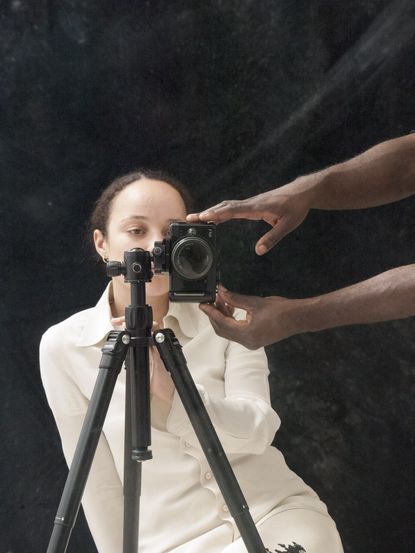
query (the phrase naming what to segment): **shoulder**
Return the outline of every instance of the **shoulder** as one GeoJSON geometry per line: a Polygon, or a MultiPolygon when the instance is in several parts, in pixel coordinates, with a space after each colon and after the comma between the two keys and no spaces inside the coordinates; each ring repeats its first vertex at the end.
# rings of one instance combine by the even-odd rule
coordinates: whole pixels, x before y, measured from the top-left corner
{"type": "Polygon", "coordinates": [[[40,344],[40,352],[50,352],[63,347],[64,346],[75,346],[84,328],[89,316],[92,312],[94,308],[89,308],[74,314],[62,321],[48,328],[42,336],[40,344]]]}
{"type": "Polygon", "coordinates": [[[92,307],[80,311],[74,314],[62,321],[52,326],[46,331],[42,337],[40,347],[41,351],[68,348],[72,349],[76,346],[81,346],[94,345],[104,338],[111,328],[111,309],[108,299],[109,289],[108,285],[98,302],[92,307]]]}

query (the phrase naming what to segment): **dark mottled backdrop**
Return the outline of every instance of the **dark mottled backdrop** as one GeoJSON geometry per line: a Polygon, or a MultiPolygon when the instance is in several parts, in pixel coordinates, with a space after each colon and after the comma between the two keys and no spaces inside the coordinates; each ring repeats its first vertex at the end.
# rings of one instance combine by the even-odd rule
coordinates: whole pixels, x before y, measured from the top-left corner
{"type": "MultiPolygon", "coordinates": [[[[119,1],[113,0],[2,0],[0,10],[0,27],[1,285],[1,400],[0,553],[40,553],[45,550],[66,472],[55,427],[40,383],[37,356],[39,337],[49,325],[95,302],[105,282],[85,247],[84,222],[101,187],[113,177],[138,166],[162,167],[191,185],[200,207],[228,197],[245,197],[353,155],[382,140],[401,135],[415,128],[415,5],[413,0],[349,0],[342,2],[294,0],[119,1]]],[[[409,320],[368,326],[344,328],[296,337],[269,348],[273,402],[284,422],[276,440],[290,464],[321,494],[337,522],[348,553],[410,553],[415,551],[414,460],[415,321],[409,320]]],[[[223,230],[222,261],[224,282],[230,288],[248,293],[304,296],[329,291],[401,264],[414,263],[415,202],[412,198],[383,208],[353,212],[315,212],[272,253],[258,260],[252,247],[263,227],[257,224],[229,223],[223,230]]],[[[75,529],[69,552],[91,553],[95,550],[82,518],[75,529]]]]}

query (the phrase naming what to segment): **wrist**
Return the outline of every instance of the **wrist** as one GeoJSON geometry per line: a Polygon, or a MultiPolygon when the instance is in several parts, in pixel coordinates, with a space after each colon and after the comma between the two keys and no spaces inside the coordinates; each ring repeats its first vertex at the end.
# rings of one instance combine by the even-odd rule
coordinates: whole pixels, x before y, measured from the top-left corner
{"type": "Polygon", "coordinates": [[[324,200],[331,173],[331,167],[318,172],[298,177],[292,183],[296,193],[300,194],[303,199],[306,203],[309,209],[319,209],[320,205],[324,205],[324,200]]]}
{"type": "Polygon", "coordinates": [[[331,311],[329,306],[327,304],[327,296],[323,295],[319,296],[295,300],[296,303],[293,314],[293,319],[295,322],[295,333],[317,332],[337,325],[335,321],[331,320],[335,313],[331,311]]]}
{"type": "Polygon", "coordinates": [[[312,300],[315,298],[307,298],[305,299],[295,299],[285,300],[285,306],[281,313],[282,315],[280,322],[287,337],[307,332],[314,331],[316,326],[314,320],[315,316],[314,307],[312,300]]]}

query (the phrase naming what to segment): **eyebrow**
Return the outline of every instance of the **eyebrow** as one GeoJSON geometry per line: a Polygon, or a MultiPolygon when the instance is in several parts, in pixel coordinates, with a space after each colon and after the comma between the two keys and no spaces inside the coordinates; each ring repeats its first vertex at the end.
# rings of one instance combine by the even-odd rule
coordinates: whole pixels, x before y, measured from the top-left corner
{"type": "MultiPolygon", "coordinates": [[[[127,217],[126,217],[121,220],[121,224],[122,223],[135,219],[136,220],[142,220],[147,221],[151,220],[149,217],[141,215],[131,215],[127,217]]],[[[173,219],[167,219],[166,222],[169,223],[179,222],[183,219],[171,218],[173,219]]]]}

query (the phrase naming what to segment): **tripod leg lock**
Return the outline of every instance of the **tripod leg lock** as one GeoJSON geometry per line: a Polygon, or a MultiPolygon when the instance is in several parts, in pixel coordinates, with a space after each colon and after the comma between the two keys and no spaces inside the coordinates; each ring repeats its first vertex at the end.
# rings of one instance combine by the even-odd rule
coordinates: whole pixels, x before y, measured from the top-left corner
{"type": "Polygon", "coordinates": [[[125,359],[127,349],[131,341],[131,335],[126,331],[111,331],[108,335],[106,343],[102,349],[102,357],[99,366],[100,369],[113,369],[120,370],[125,359]]]}

